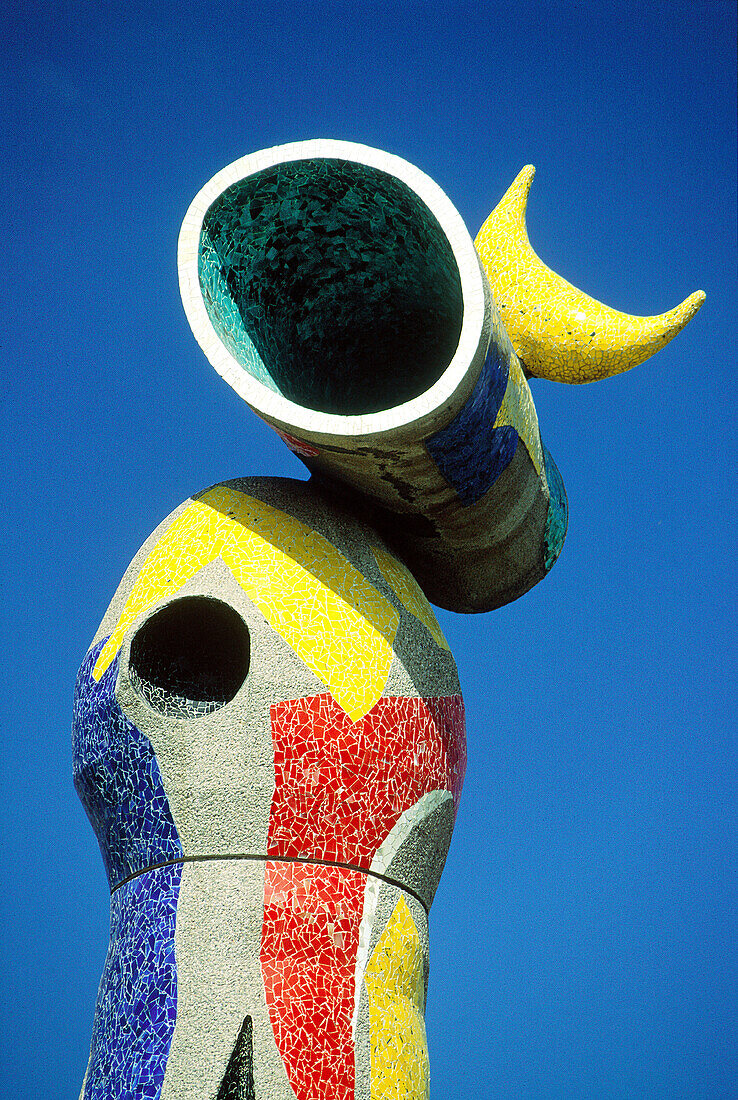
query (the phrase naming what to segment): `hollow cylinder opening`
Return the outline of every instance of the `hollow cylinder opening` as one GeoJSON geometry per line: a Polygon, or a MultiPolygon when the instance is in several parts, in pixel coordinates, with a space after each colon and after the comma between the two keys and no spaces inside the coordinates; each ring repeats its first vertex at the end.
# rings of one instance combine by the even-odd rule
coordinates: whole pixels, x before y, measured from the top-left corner
{"type": "Polygon", "coordinates": [[[218,709],[234,698],[246,679],[250,662],[250,638],[248,628],[236,611],[228,605],[214,598],[194,596],[179,598],[166,605],[143,623],[131,641],[129,671],[130,679],[154,709],[174,717],[198,717],[218,709]]]}
{"type": "Polygon", "coordinates": [[[463,321],[463,297],[459,272],[450,243],[431,210],[403,181],[361,163],[326,158],[280,163],[229,186],[210,206],[202,224],[198,263],[201,289],[210,320],[224,345],[245,371],[269,388],[296,403],[319,412],[346,415],[379,412],[418,397],[441,377],[456,352],[463,321]]]}

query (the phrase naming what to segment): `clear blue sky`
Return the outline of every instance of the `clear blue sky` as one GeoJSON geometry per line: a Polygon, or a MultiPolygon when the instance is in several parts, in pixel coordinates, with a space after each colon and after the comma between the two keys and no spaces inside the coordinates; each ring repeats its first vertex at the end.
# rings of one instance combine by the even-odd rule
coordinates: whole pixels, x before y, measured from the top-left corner
{"type": "Polygon", "coordinates": [[[524,163],[537,165],[527,221],[533,246],[551,267],[596,297],[630,313],[660,313],[702,286],[708,302],[686,331],[650,362],[609,382],[573,389],[533,383],[542,433],[564,476],[571,506],[568,542],[551,576],[520,601],[481,618],[439,614],[459,664],[467,704],[470,763],[451,855],[432,915],[432,964],[428,1027],[434,1100],[726,1100],[738,1095],[736,1058],[734,624],[735,608],[735,6],[732,0],[458,2],[62,2],[19,2],[2,15],[3,299],[5,559],[2,749],[3,909],[3,1091],[15,1100],[76,1098],[87,1057],[96,990],[107,944],[107,890],[99,851],[71,784],[69,724],[75,673],[120,576],[143,539],[184,497],[220,479],[258,473],[304,477],[302,467],[214,373],[191,335],[179,300],[174,257],[179,226],[190,199],[215,171],[246,152],[290,140],[328,136],[372,144],[414,161],[445,189],[474,233],[524,163]]]}

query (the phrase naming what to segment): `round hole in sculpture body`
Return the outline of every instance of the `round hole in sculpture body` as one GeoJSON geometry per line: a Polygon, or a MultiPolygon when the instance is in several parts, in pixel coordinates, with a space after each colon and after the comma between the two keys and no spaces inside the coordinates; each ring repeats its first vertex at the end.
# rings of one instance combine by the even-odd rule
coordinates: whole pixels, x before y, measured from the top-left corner
{"type": "Polygon", "coordinates": [[[345,416],[378,412],[419,397],[442,376],[456,352],[463,323],[462,284],[451,243],[431,210],[405,182],[375,167],[347,160],[315,157],[275,164],[227,186],[206,211],[200,232],[198,270],[203,302],[217,336],[243,370],[272,391],[305,408],[345,416]]]}
{"type": "Polygon", "coordinates": [[[129,676],[134,685],[153,708],[168,716],[187,718],[199,717],[218,709],[234,698],[246,679],[250,661],[250,636],[246,624],[232,607],[214,598],[195,596],[176,599],[151,615],[140,627],[130,643],[129,676]]]}

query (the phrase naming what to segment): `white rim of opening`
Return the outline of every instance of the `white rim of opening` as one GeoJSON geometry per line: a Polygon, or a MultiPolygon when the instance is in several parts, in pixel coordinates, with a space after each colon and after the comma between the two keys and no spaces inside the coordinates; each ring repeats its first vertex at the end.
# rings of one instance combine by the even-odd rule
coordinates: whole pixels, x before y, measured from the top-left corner
{"type": "Polygon", "coordinates": [[[178,266],[181,297],[189,324],[204,353],[219,375],[263,418],[290,432],[304,432],[311,437],[372,435],[416,423],[449,401],[462,383],[472,362],[478,358],[481,344],[486,355],[487,329],[483,277],[474,245],[461,216],[441,188],[430,177],[400,157],[356,143],[319,139],[285,144],[241,157],[218,172],[196,195],[183,220],[178,243],[178,266]],[[308,409],[271,390],[249,374],[224,345],[213,326],[205,306],[200,285],[198,265],[201,230],[205,216],[216,199],[233,184],[280,163],[318,158],[347,160],[372,167],[398,178],[425,203],[447,236],[460,275],[463,307],[462,327],[456,352],[442,375],[426,392],[411,400],[381,412],[356,415],[330,414],[308,409]]]}

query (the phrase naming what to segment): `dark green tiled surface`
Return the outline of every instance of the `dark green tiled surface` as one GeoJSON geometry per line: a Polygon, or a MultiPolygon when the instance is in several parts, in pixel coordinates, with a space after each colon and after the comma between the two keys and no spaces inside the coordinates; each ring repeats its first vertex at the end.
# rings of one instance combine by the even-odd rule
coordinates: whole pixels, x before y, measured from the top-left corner
{"type": "Polygon", "coordinates": [[[463,306],[460,279],[451,248],[435,217],[416,195],[395,177],[363,165],[330,158],[279,164],[233,185],[220,195],[207,212],[201,234],[199,268],[204,300],[214,327],[233,355],[250,374],[291,400],[317,410],[348,415],[383,410],[419,395],[440,377],[455,352],[461,328],[463,306]]]}

